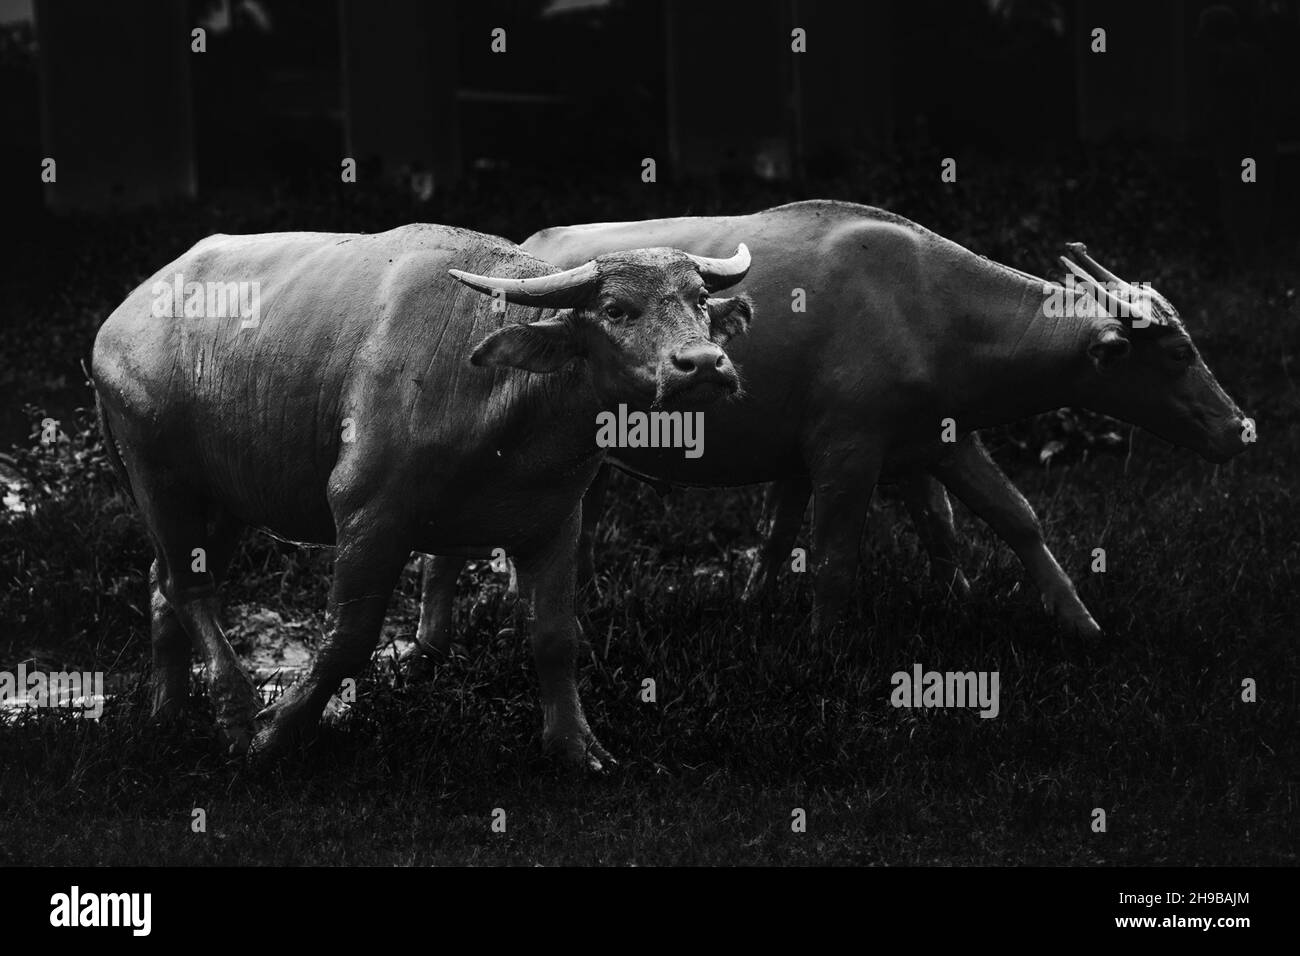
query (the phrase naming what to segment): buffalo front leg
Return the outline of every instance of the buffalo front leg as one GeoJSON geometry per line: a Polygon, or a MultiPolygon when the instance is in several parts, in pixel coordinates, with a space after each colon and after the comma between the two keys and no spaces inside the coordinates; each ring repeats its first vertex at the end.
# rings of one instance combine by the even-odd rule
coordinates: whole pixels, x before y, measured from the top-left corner
{"type": "Polygon", "coordinates": [[[388,602],[410,554],[409,542],[401,535],[400,528],[365,512],[351,516],[339,524],[336,534],[336,555],[324,637],[307,673],[298,679],[281,698],[257,715],[260,720],[269,720],[253,740],[253,754],[260,758],[273,758],[284,753],[297,741],[314,730],[325,707],[343,679],[358,674],[366,666],[378,640],[388,602]]]}
{"type": "Polygon", "coordinates": [[[973,435],[958,444],[953,453],[932,470],[954,494],[997,533],[1015,552],[1040,592],[1047,610],[1069,629],[1082,636],[1091,637],[1101,634],[1099,627],[1077,594],[1074,584],[1053,556],[1044,539],[1040,522],[1030,504],[990,457],[982,444],[973,435]]]}
{"type": "Polygon", "coordinates": [[[927,473],[908,474],[899,481],[899,488],[920,540],[928,555],[932,578],[947,590],[949,596],[966,597],[970,592],[970,586],[959,564],[958,542],[952,509],[946,490],[940,482],[927,473]]]}
{"type": "Polygon", "coordinates": [[[821,457],[812,470],[812,485],[814,497],[812,547],[814,562],[814,586],[813,633],[820,636],[843,623],[849,609],[859,564],[861,538],[866,523],[870,502],[880,471],[881,457],[870,450],[854,450],[821,457]]]}
{"type": "Polygon", "coordinates": [[[559,753],[569,762],[591,770],[599,770],[615,761],[595,737],[584,714],[576,683],[576,667],[580,644],[580,629],[574,614],[574,559],[579,533],[580,509],[575,509],[553,540],[538,550],[517,556],[523,592],[531,598],[534,618],[532,640],[536,668],[539,677],[543,714],[543,743],[546,750],[559,753]]]}
{"type": "Polygon", "coordinates": [[[594,553],[594,544],[604,505],[604,500],[610,479],[611,465],[602,464],[582,500],[581,524],[576,561],[578,586],[583,587],[595,584],[594,553]]]}
{"type": "Polygon", "coordinates": [[[808,479],[802,477],[770,483],[765,491],[763,511],[759,526],[761,540],[757,555],[742,596],[744,603],[754,603],[771,594],[778,582],[782,565],[791,558],[793,546],[802,523],[812,489],[808,479]]]}

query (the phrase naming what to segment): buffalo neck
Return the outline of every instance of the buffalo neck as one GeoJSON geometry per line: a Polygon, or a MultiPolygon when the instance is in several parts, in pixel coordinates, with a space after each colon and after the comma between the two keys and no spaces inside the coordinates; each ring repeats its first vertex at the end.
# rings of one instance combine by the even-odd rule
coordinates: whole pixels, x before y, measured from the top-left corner
{"type": "Polygon", "coordinates": [[[1049,302],[1064,303],[1061,286],[985,259],[978,259],[973,269],[967,264],[950,307],[956,317],[953,326],[960,344],[962,389],[953,393],[964,395],[964,426],[981,427],[1003,424],[1066,405],[1077,400],[1071,384],[1076,381],[1092,330],[1092,319],[1063,313],[1068,310],[1049,307],[1049,302]]]}
{"type": "Polygon", "coordinates": [[[598,397],[584,362],[575,361],[556,373],[546,374],[513,373],[507,380],[499,397],[500,409],[525,436],[536,451],[538,459],[563,472],[580,470],[601,453],[596,443],[597,415],[605,407],[598,397]]]}

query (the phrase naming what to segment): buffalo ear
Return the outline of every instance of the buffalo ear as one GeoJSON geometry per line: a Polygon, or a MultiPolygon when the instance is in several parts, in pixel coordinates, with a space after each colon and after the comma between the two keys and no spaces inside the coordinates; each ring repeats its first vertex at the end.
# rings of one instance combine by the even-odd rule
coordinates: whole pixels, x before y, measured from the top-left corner
{"type": "Polygon", "coordinates": [[[710,317],[710,338],[715,344],[723,345],[732,338],[746,333],[753,318],[753,304],[748,295],[741,295],[724,299],[709,299],[707,305],[710,317]]]}
{"type": "Polygon", "coordinates": [[[536,322],[508,324],[490,334],[481,341],[470,356],[470,362],[475,366],[497,366],[512,367],[538,373],[554,373],[582,353],[581,342],[570,324],[560,319],[548,319],[536,322]]]}
{"type": "Polygon", "coordinates": [[[1128,356],[1131,348],[1129,340],[1114,326],[1108,326],[1098,332],[1088,350],[1088,354],[1099,371],[1104,373],[1113,370],[1117,364],[1128,356]]]}

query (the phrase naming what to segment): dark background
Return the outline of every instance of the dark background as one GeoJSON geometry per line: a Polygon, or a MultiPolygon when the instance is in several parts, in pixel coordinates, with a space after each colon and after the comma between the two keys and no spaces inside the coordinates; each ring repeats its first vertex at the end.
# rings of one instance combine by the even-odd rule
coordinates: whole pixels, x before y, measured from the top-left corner
{"type": "Polygon", "coordinates": [[[792,199],[825,196],[882,205],[1022,268],[1044,271],[1061,241],[1082,236],[1112,258],[1149,271],[1173,248],[1195,252],[1200,270],[1266,263],[1295,226],[1300,190],[1300,1],[1178,2],[955,0],[862,3],[762,0],[747,3],[587,2],[576,0],[327,2],[128,0],[87,5],[6,0],[0,32],[0,208],[5,209],[4,288],[0,311],[0,440],[25,436],[24,399],[67,411],[74,370],[101,315],[79,314],[73,329],[49,309],[51,291],[85,311],[102,308],[100,281],[123,290],[208,233],[292,229],[374,231],[415,220],[458,224],[520,240],[542,226],[578,221],[749,211],[792,199]],[[958,183],[940,184],[937,170],[944,156],[958,159],[958,183]],[[791,54],[790,29],[808,30],[808,53],[791,54]],[[1258,182],[1239,182],[1244,155],[1258,162],[1258,182]],[[341,183],[341,158],[357,159],[358,182],[341,183]],[[1107,29],[1107,52],[1090,52],[1092,27],[1107,29]],[[491,30],[507,29],[507,52],[491,52],[491,30]],[[190,52],[194,26],[206,30],[207,53],[190,52]],[[641,182],[641,161],[656,160],[658,183],[641,182]],[[55,184],[38,175],[45,156],[58,161],[55,184]]]}
{"type": "MultiPolygon", "coordinates": [[[[1293,370],[1300,317],[1300,1],[968,0],[685,2],[271,0],[70,2],[3,0],[0,12],[0,448],[8,495],[0,516],[0,666],[99,667],[118,677],[119,696],[99,725],[43,720],[0,725],[0,862],[76,860],[90,833],[105,862],[782,862],[1295,863],[1297,787],[1296,594],[1300,531],[1294,511],[1300,406],[1293,370]],[[1049,276],[1063,241],[1081,240],[1113,270],[1151,282],[1175,303],[1222,385],[1259,424],[1260,444],[1220,469],[1109,419],[1069,409],[988,432],[989,447],[1042,515],[1050,542],[1108,635],[1088,647],[1053,632],[1007,548],[960,512],[975,595],[963,606],[940,600],[899,506],[885,494],[864,546],[861,641],[820,647],[807,642],[807,584],[788,580],[776,614],[754,615],[736,607],[759,510],[756,489],[698,492],[664,501],[627,481],[619,485],[596,553],[604,587],[582,619],[593,647],[584,694],[594,726],[626,766],[615,779],[585,785],[537,767],[535,689],[500,579],[477,567],[457,606],[466,640],[430,695],[375,667],[377,687],[305,757],[269,782],[218,761],[202,714],[177,733],[149,729],[138,678],[148,660],[147,543],[103,460],[83,370],[97,327],[135,285],[206,234],[289,230],[377,231],[413,221],[448,222],[520,240],[547,224],[750,211],[803,198],[837,198],[890,208],[1001,262],[1049,276]],[[984,723],[888,709],[888,673],[909,664],[1002,670],[1004,716],[984,723]],[[189,807],[224,806],[223,839],[190,839],[189,807]],[[493,841],[483,821],[501,803],[527,811],[517,835],[493,841]],[[642,675],[655,675],[671,705],[649,710],[635,699],[642,675]],[[808,840],[789,834],[789,807],[813,807],[808,840]],[[1093,806],[1110,808],[1113,832],[1099,837],[1086,827],[1093,806]],[[1088,574],[1088,555],[1101,543],[1112,557],[1107,575],[1088,574]],[[43,446],[34,431],[47,415],[60,423],[59,441],[43,446]],[[1239,702],[1244,676],[1261,679],[1260,703],[1239,702]],[[759,645],[784,647],[778,667],[760,665],[759,645]],[[807,53],[790,52],[792,27],[807,29],[807,53]],[[340,182],[342,158],[358,160],[358,182],[340,182]],[[1241,158],[1257,160],[1258,182],[1241,183],[1241,158]],[[939,181],[943,158],[957,159],[957,183],[939,181]],[[41,182],[42,158],[57,159],[57,183],[41,182]],[[1092,28],[1106,29],[1107,52],[1090,52],[1092,28]],[[492,28],[506,29],[506,53],[490,52],[492,28]],[[194,27],[206,29],[207,52],[190,51],[194,27]],[[657,182],[641,181],[643,158],[657,160],[657,182]]],[[[310,651],[322,610],[329,557],[251,537],[226,587],[232,642],[254,657],[272,641],[310,651]]],[[[413,572],[392,605],[386,640],[413,632],[417,582],[413,572]]]]}

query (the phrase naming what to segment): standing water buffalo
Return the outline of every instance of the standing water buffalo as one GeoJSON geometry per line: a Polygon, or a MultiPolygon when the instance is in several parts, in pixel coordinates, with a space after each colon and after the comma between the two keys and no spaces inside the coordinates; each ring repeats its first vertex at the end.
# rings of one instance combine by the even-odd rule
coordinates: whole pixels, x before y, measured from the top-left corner
{"type": "Polygon", "coordinates": [[[219,728],[233,752],[280,753],[300,731],[312,728],[341,679],[362,669],[376,645],[386,605],[411,550],[482,557],[501,547],[514,557],[535,610],[533,645],[541,686],[545,744],[594,769],[609,758],[586,722],[576,688],[572,561],[578,535],[580,500],[600,464],[595,416],[616,403],[667,408],[698,407],[737,392],[738,376],[720,345],[749,326],[749,300],[708,296],[743,279],[751,261],[743,244],[730,258],[702,258],[665,248],[614,252],[562,272],[503,239],[440,226],[414,225],[375,235],[300,233],[209,237],[137,289],[106,321],[94,342],[93,373],[106,445],[142,514],[156,551],[151,573],[154,713],[175,709],[187,694],[190,641],[203,648],[219,728]],[[250,525],[292,540],[336,546],[325,637],[307,673],[265,711],[220,629],[216,591],[241,530],[250,525]],[[203,292],[247,282],[260,302],[260,315],[221,317],[203,292]],[[185,308],[170,318],[173,285],[185,308]]]}
{"type": "MultiPolygon", "coordinates": [[[[814,626],[835,623],[845,606],[858,565],[858,549],[873,486],[880,480],[898,480],[936,571],[963,592],[946,485],[1015,549],[1054,615],[1079,634],[1096,634],[1097,626],[1047,547],[1033,509],[986,454],[972,431],[1070,404],[1083,406],[1130,421],[1218,463],[1243,450],[1243,417],[1204,364],[1172,306],[1154,291],[1142,297],[1073,244],[1063,262],[1088,292],[1084,295],[989,260],[898,216],[856,204],[810,200],[746,216],[672,219],[550,228],[529,237],[523,247],[561,265],[641,244],[668,244],[700,253],[717,252],[744,235],[758,263],[742,286],[765,316],[757,331],[730,351],[746,380],[746,397],[710,413],[705,455],[695,460],[661,448],[619,449],[611,454],[621,468],[659,482],[713,487],[771,482],[765,518],[770,528],[748,589],[751,595],[771,586],[780,564],[788,560],[810,493],[813,497],[814,626]],[[960,437],[954,444],[941,441],[943,418],[954,418],[960,437]],[[791,310],[796,296],[806,300],[806,313],[791,310]]],[[[440,557],[426,563],[419,647],[436,659],[451,639],[451,600],[462,559],[440,557]]],[[[584,502],[584,548],[599,512],[600,479],[584,502]]]]}

